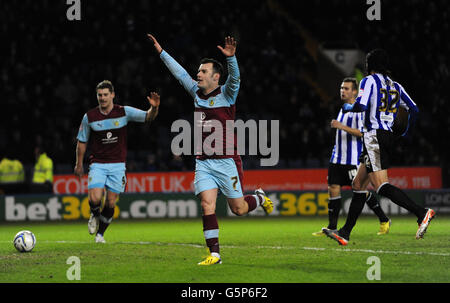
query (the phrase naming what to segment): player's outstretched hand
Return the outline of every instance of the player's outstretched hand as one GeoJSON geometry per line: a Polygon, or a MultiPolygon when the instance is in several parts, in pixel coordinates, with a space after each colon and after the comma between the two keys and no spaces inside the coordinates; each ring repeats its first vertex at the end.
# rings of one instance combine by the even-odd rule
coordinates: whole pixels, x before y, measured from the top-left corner
{"type": "Polygon", "coordinates": [[[149,104],[153,107],[159,107],[160,103],[160,95],[155,92],[151,92],[149,97],[148,95],[147,98],[149,102],[149,104]]]}
{"type": "Polygon", "coordinates": [[[154,36],[150,34],[147,34],[147,35],[152,42],[153,42],[155,49],[159,55],[162,51],[162,48],[154,36]]]}
{"type": "Polygon", "coordinates": [[[82,165],[76,165],[74,169],[74,174],[81,179],[82,178],[84,174],[84,170],[82,165]]]}
{"type": "Polygon", "coordinates": [[[225,46],[223,47],[219,45],[217,46],[225,56],[230,57],[234,56],[236,51],[236,45],[237,43],[234,37],[228,36],[225,39],[225,46]]]}

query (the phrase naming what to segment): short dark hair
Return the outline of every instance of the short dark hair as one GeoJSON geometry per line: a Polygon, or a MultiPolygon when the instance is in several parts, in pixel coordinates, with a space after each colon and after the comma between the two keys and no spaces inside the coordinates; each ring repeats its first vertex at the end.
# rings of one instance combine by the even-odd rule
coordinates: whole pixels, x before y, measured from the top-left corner
{"type": "Polygon", "coordinates": [[[386,75],[390,74],[389,67],[389,57],[386,51],[382,49],[374,49],[367,54],[366,59],[366,69],[368,74],[373,71],[373,72],[380,73],[384,75],[386,75]]]}
{"type": "Polygon", "coordinates": [[[111,81],[107,80],[103,80],[103,81],[99,83],[96,87],[96,91],[100,89],[110,89],[108,90],[112,93],[114,92],[114,88],[111,81]]]}
{"type": "Polygon", "coordinates": [[[203,58],[202,60],[201,58],[200,64],[211,63],[212,63],[213,67],[213,73],[219,73],[220,76],[219,81],[222,76],[224,72],[224,70],[222,64],[218,61],[214,59],[210,58],[203,58]]]}
{"type": "Polygon", "coordinates": [[[344,78],[342,82],[348,82],[352,83],[352,89],[354,90],[358,90],[358,84],[356,78],[351,77],[347,77],[345,78],[344,78]]]}

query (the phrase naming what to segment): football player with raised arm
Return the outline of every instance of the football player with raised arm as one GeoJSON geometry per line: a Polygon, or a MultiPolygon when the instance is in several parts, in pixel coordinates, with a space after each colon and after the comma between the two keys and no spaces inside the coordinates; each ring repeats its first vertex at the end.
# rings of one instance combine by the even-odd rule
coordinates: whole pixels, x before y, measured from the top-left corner
{"type": "Polygon", "coordinates": [[[224,46],[217,46],[221,53],[225,56],[229,75],[223,85],[219,85],[219,81],[224,74],[222,64],[215,59],[205,58],[201,60],[195,80],[189,75],[187,71],[162,48],[154,36],[149,34],[148,38],[152,41],[156,51],[173,76],[177,79],[193,99],[195,116],[199,120],[193,122],[202,126],[202,144],[211,133],[204,130],[203,126],[208,125],[213,121],[219,121],[223,129],[222,148],[215,146],[211,152],[196,149],[196,160],[194,184],[195,188],[195,193],[201,201],[204,238],[210,253],[199,265],[207,265],[220,264],[222,261],[219,248],[219,227],[215,212],[217,195],[219,190],[226,196],[228,204],[233,213],[239,216],[245,215],[260,205],[266,213],[271,213],[273,209],[273,203],[265,194],[262,189],[255,190],[255,195],[243,195],[243,175],[242,162],[240,156],[237,152],[237,143],[236,138],[232,143],[226,141],[226,121],[234,121],[236,101],[240,86],[240,74],[236,56],[236,40],[232,37],[226,37],[224,46]],[[231,144],[232,153],[222,151],[231,144]]]}
{"type": "Polygon", "coordinates": [[[145,111],[129,106],[118,105],[113,102],[115,95],[114,87],[110,81],[104,80],[97,85],[96,90],[98,106],[90,110],[83,116],[77,138],[75,174],[80,178],[84,175],[83,160],[88,144],[91,151],[89,159],[88,188],[88,194],[91,213],[88,223],[89,234],[96,234],[95,243],[105,243],[103,235],[111,222],[114,214],[115,205],[120,193],[124,192],[126,184],[127,129],[128,122],[138,122],[143,123],[153,121],[157,116],[160,103],[160,96],[153,91],[147,98],[151,108],[145,111]],[[101,203],[105,191],[105,206],[101,209],[101,203]]]}

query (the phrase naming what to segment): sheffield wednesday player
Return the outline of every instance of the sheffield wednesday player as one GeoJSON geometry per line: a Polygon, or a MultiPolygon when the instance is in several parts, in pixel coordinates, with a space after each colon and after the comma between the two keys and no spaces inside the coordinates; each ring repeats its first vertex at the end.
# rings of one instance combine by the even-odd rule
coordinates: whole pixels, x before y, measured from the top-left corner
{"type": "MultiPolygon", "coordinates": [[[[240,85],[240,73],[235,55],[236,47],[236,41],[231,37],[225,37],[225,47],[217,46],[226,57],[229,75],[224,85],[219,85],[220,78],[223,74],[222,64],[214,59],[205,59],[201,60],[197,75],[197,81],[191,78],[187,71],[164,50],[153,36],[148,35],[161,59],[170,71],[192,97],[194,101],[195,111],[200,120],[194,122],[205,125],[213,120],[220,121],[223,130],[222,145],[222,151],[217,145],[211,146],[213,154],[206,150],[202,152],[196,149],[196,162],[194,183],[195,187],[195,193],[200,199],[203,212],[202,216],[204,237],[211,254],[198,265],[206,265],[221,264],[219,245],[219,228],[215,212],[218,189],[227,197],[227,201],[233,213],[240,216],[248,213],[260,205],[267,214],[273,211],[273,203],[265,194],[262,189],[255,190],[255,195],[243,195],[243,174],[241,158],[237,152],[236,136],[233,145],[233,153],[223,152],[229,144],[226,139],[226,121],[235,121],[235,104],[240,85]]],[[[203,131],[202,136],[202,144],[208,136],[211,132],[203,131]]]]}
{"type": "Polygon", "coordinates": [[[366,195],[365,185],[369,180],[378,194],[388,198],[396,204],[406,209],[417,216],[417,220],[419,227],[416,234],[416,239],[422,239],[430,222],[435,217],[435,212],[418,205],[413,201],[400,189],[389,183],[387,170],[390,166],[390,153],[394,149],[395,139],[392,128],[399,106],[407,110],[409,114],[409,123],[407,129],[402,135],[406,135],[416,119],[418,108],[401,85],[390,78],[388,68],[389,64],[388,55],[384,50],[377,49],[368,53],[366,57],[366,69],[369,75],[362,80],[360,84],[359,96],[353,105],[347,104],[343,106],[344,111],[365,112],[365,122],[363,132],[363,151],[361,157],[361,163],[358,168],[357,174],[352,184],[353,196],[346,223],[338,232],[328,229],[324,229],[325,234],[342,245],[347,245],[353,228],[363,208],[366,195]]]}
{"type": "Polygon", "coordinates": [[[91,153],[89,160],[88,189],[89,202],[91,213],[88,223],[89,234],[96,234],[95,243],[105,243],[103,235],[108,226],[111,222],[114,214],[115,204],[120,193],[124,192],[126,184],[126,178],[125,173],[126,169],[127,139],[127,124],[132,121],[141,123],[153,121],[157,117],[160,100],[159,94],[152,92],[148,98],[150,109],[145,111],[129,106],[114,105],[113,100],[115,96],[114,87],[110,81],[105,80],[97,85],[96,90],[99,106],[88,111],[83,117],[77,138],[75,174],[81,178],[84,174],[83,167],[83,159],[89,142],[91,153]],[[100,212],[101,202],[105,190],[106,191],[105,204],[100,212]]]}
{"type": "MultiPolygon", "coordinates": [[[[364,113],[345,112],[341,109],[336,120],[331,121],[331,128],[336,128],[335,143],[330,160],[327,179],[329,196],[328,213],[329,222],[327,228],[331,230],[336,230],[340,210],[342,202],[341,195],[341,186],[351,186],[353,180],[356,175],[360,155],[362,151],[362,134],[364,119],[364,113]]],[[[390,226],[390,220],[385,214],[381,208],[376,197],[372,193],[368,192],[366,202],[370,209],[372,209],[379,219],[380,223],[380,229],[378,235],[388,234],[390,226]]],[[[355,78],[344,78],[340,88],[340,98],[344,103],[353,104],[355,100],[358,90],[357,82],[355,78]]],[[[326,235],[322,230],[312,234],[315,236],[326,235]]]]}

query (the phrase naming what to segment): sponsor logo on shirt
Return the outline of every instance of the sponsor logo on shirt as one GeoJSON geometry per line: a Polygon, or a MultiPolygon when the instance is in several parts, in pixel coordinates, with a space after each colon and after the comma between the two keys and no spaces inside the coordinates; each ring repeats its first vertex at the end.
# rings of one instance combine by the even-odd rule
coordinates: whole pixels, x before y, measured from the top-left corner
{"type": "Polygon", "coordinates": [[[106,134],[106,138],[103,138],[102,140],[102,144],[107,144],[116,143],[118,142],[118,138],[117,136],[113,137],[111,132],[107,132],[106,134]]]}

